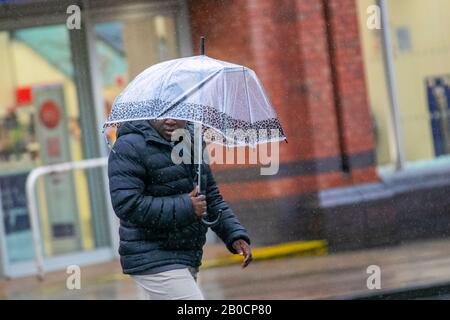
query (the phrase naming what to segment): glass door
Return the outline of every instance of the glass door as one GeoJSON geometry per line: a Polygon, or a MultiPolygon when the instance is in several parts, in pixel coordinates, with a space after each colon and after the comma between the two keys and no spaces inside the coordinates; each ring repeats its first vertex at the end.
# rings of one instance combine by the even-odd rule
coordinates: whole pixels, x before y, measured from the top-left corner
{"type": "MultiPolygon", "coordinates": [[[[178,29],[177,24],[187,25],[186,7],[177,2],[172,1],[158,4],[130,3],[124,4],[117,2],[107,8],[93,3],[83,17],[81,30],[69,30],[65,24],[66,12],[55,18],[60,24],[46,25],[47,17],[36,15],[32,21],[40,26],[22,28],[19,21],[14,23],[14,29],[0,30],[0,117],[0,244],[4,273],[11,276],[35,273],[35,266],[33,246],[25,192],[25,181],[30,171],[36,167],[108,155],[107,145],[102,143],[98,134],[116,96],[136,75],[152,64],[191,53],[188,28],[178,29]]],[[[36,186],[45,270],[60,269],[72,264],[94,263],[111,259],[117,255],[118,230],[115,217],[109,204],[107,181],[104,168],[49,175],[39,180],[36,186]]],[[[114,142],[115,132],[109,132],[109,139],[114,142]]]]}
{"type": "MultiPolygon", "coordinates": [[[[133,78],[148,67],[161,61],[178,58],[180,54],[175,16],[171,14],[157,15],[151,13],[147,15],[133,16],[99,22],[94,25],[95,37],[95,49],[101,84],[101,93],[104,105],[103,115],[105,119],[109,113],[113,102],[115,98],[133,78]]],[[[110,130],[107,137],[113,144],[115,137],[115,132],[110,130]]]]}
{"type": "MultiPolygon", "coordinates": [[[[79,109],[77,87],[75,82],[76,72],[72,59],[69,31],[64,24],[0,32],[0,138],[0,185],[4,258],[5,272],[14,276],[33,272],[33,246],[25,192],[25,181],[30,171],[37,167],[80,160],[84,159],[84,142],[79,109]]],[[[92,203],[88,173],[80,171],[53,174],[40,178],[35,188],[39,205],[39,218],[45,258],[48,268],[52,269],[53,265],[52,261],[58,259],[60,267],[81,261],[70,256],[86,253],[94,253],[96,249],[108,247],[109,234],[99,234],[96,225],[102,221],[97,215],[103,216],[103,221],[107,222],[106,212],[95,212],[97,219],[93,217],[92,203]],[[98,238],[107,240],[99,243],[98,238]]],[[[94,117],[83,121],[94,121],[94,117]]]]}

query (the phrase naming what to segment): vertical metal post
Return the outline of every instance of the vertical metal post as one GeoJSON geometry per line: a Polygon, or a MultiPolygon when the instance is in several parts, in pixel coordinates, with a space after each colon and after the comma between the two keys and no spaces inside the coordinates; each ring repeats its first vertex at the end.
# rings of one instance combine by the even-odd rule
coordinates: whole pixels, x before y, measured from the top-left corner
{"type": "MultiPolygon", "coordinates": [[[[198,146],[198,169],[197,171],[198,175],[198,179],[197,183],[199,187],[200,193],[205,194],[206,196],[206,185],[204,186],[205,192],[202,193],[201,184],[201,171],[203,159],[203,137],[202,133],[203,113],[202,115],[202,122],[198,123],[195,129],[195,134],[194,138],[198,140],[197,142],[198,146]]],[[[219,210],[216,220],[212,221],[206,220],[207,214],[202,218],[202,223],[208,227],[212,227],[219,223],[222,214],[222,210],[219,210]]],[[[200,42],[200,54],[205,56],[205,37],[201,35],[200,42]]],[[[206,79],[201,80],[204,82],[212,76],[210,76],[206,79]]]]}
{"type": "Polygon", "coordinates": [[[389,25],[389,15],[387,3],[387,0],[377,0],[381,11],[382,39],[384,59],[386,79],[390,102],[390,106],[394,139],[394,146],[395,168],[397,171],[404,168],[405,161],[403,140],[401,127],[400,112],[395,75],[394,57],[392,51],[392,43],[389,25]]]}
{"type": "MultiPolygon", "coordinates": [[[[201,194],[201,170],[203,157],[202,150],[202,123],[199,123],[197,127],[198,141],[197,140],[198,146],[198,174],[198,184],[200,192],[201,194]]],[[[200,55],[205,55],[205,37],[201,35],[200,42],[200,55]]]]}
{"type": "MultiPolygon", "coordinates": [[[[198,169],[197,167],[198,179],[197,184],[199,188],[200,193],[202,193],[201,178],[201,172],[203,156],[202,151],[202,125],[203,124],[199,123],[196,126],[196,134],[197,144],[198,150],[197,148],[198,156],[198,169]]],[[[205,188],[206,190],[206,185],[205,188]]]]}
{"type": "Polygon", "coordinates": [[[37,275],[40,280],[43,280],[44,274],[44,254],[41,237],[37,200],[34,189],[38,179],[40,176],[40,168],[31,171],[27,178],[26,185],[27,203],[29,216],[30,218],[30,223],[32,234],[34,252],[37,271],[37,275]]]}
{"type": "Polygon", "coordinates": [[[2,198],[1,196],[2,190],[0,190],[0,278],[4,277],[6,278],[9,261],[9,258],[7,254],[6,237],[5,225],[4,224],[5,219],[2,202],[2,198]]]}
{"type": "MultiPolygon", "coordinates": [[[[85,1],[84,11],[85,19],[84,17],[86,32],[87,49],[89,60],[89,67],[91,80],[93,101],[93,109],[95,113],[98,132],[97,139],[99,142],[99,156],[103,157],[107,157],[109,153],[109,149],[105,143],[103,134],[100,133],[105,119],[104,118],[103,110],[104,102],[102,94],[102,81],[96,51],[95,26],[89,17],[91,17],[88,5],[88,1],[85,1]]],[[[118,257],[119,238],[118,229],[118,221],[116,216],[114,213],[109,196],[109,187],[106,167],[102,171],[102,184],[106,201],[106,213],[109,224],[109,233],[111,244],[113,254],[118,257]]]]}
{"type": "MultiPolygon", "coordinates": [[[[92,52],[89,51],[88,38],[88,31],[93,29],[86,27],[89,23],[85,6],[82,12],[83,13],[82,26],[80,30],[70,30],[69,35],[71,46],[71,52],[74,69],[76,73],[74,81],[76,85],[82,135],[83,155],[85,159],[96,158],[101,156],[100,147],[104,143],[101,139],[97,116],[98,114],[93,106],[96,104],[96,100],[93,89],[91,74],[91,65],[92,52]]],[[[91,209],[95,243],[95,247],[102,247],[110,244],[110,230],[108,226],[107,213],[107,205],[105,197],[103,184],[105,183],[103,169],[94,169],[86,173],[90,197],[90,205],[91,209]]],[[[91,50],[93,49],[91,44],[91,50]]]]}

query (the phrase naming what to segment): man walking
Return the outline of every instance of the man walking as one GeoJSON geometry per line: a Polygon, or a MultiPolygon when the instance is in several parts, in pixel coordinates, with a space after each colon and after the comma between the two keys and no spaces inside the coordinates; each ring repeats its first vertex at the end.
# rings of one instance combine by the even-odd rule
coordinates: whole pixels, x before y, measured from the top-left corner
{"type": "Polygon", "coordinates": [[[221,209],[222,213],[219,223],[211,228],[224,242],[231,253],[244,255],[242,267],[246,267],[252,260],[249,236],[221,195],[208,165],[204,164],[202,168],[202,183],[205,187],[204,195],[200,194],[195,182],[195,165],[191,163],[174,164],[171,157],[174,145],[184,141],[172,141],[172,134],[178,129],[186,128],[186,121],[170,119],[149,121],[145,120],[126,122],[117,131],[117,140],[109,157],[108,170],[109,182],[112,205],[116,214],[120,219],[120,243],[119,252],[123,272],[130,275],[148,294],[149,299],[205,299],[196,283],[196,276],[202,259],[203,247],[206,241],[207,228],[200,220],[206,212],[214,218],[221,209]]]}

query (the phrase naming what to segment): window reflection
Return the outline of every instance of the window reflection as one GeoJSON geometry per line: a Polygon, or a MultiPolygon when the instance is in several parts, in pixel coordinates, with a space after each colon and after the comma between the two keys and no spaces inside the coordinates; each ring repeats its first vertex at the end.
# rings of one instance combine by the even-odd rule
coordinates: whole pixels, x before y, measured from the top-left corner
{"type": "MultiPolygon", "coordinates": [[[[95,24],[94,28],[96,37],[96,51],[99,71],[101,76],[102,88],[102,95],[104,103],[104,110],[103,114],[106,119],[111,110],[112,105],[115,98],[136,75],[152,65],[165,60],[174,59],[179,57],[179,49],[177,43],[177,36],[175,24],[175,20],[173,16],[157,15],[156,16],[128,18],[121,20],[95,24]]],[[[106,132],[108,143],[113,144],[115,140],[115,130],[111,129],[106,132]]]]}

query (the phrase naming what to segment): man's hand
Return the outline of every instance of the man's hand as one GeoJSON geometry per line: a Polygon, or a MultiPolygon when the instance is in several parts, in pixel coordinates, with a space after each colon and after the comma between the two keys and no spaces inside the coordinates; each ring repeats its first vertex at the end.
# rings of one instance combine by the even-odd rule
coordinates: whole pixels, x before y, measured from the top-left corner
{"type": "Polygon", "coordinates": [[[203,195],[199,195],[199,188],[197,185],[189,194],[190,197],[194,208],[195,214],[196,214],[198,218],[202,218],[206,213],[207,208],[206,197],[203,195]]]}
{"type": "Polygon", "coordinates": [[[253,259],[250,245],[244,240],[240,239],[235,241],[232,245],[232,246],[238,253],[239,254],[244,256],[244,260],[240,267],[244,268],[247,267],[249,264],[253,259]]]}

